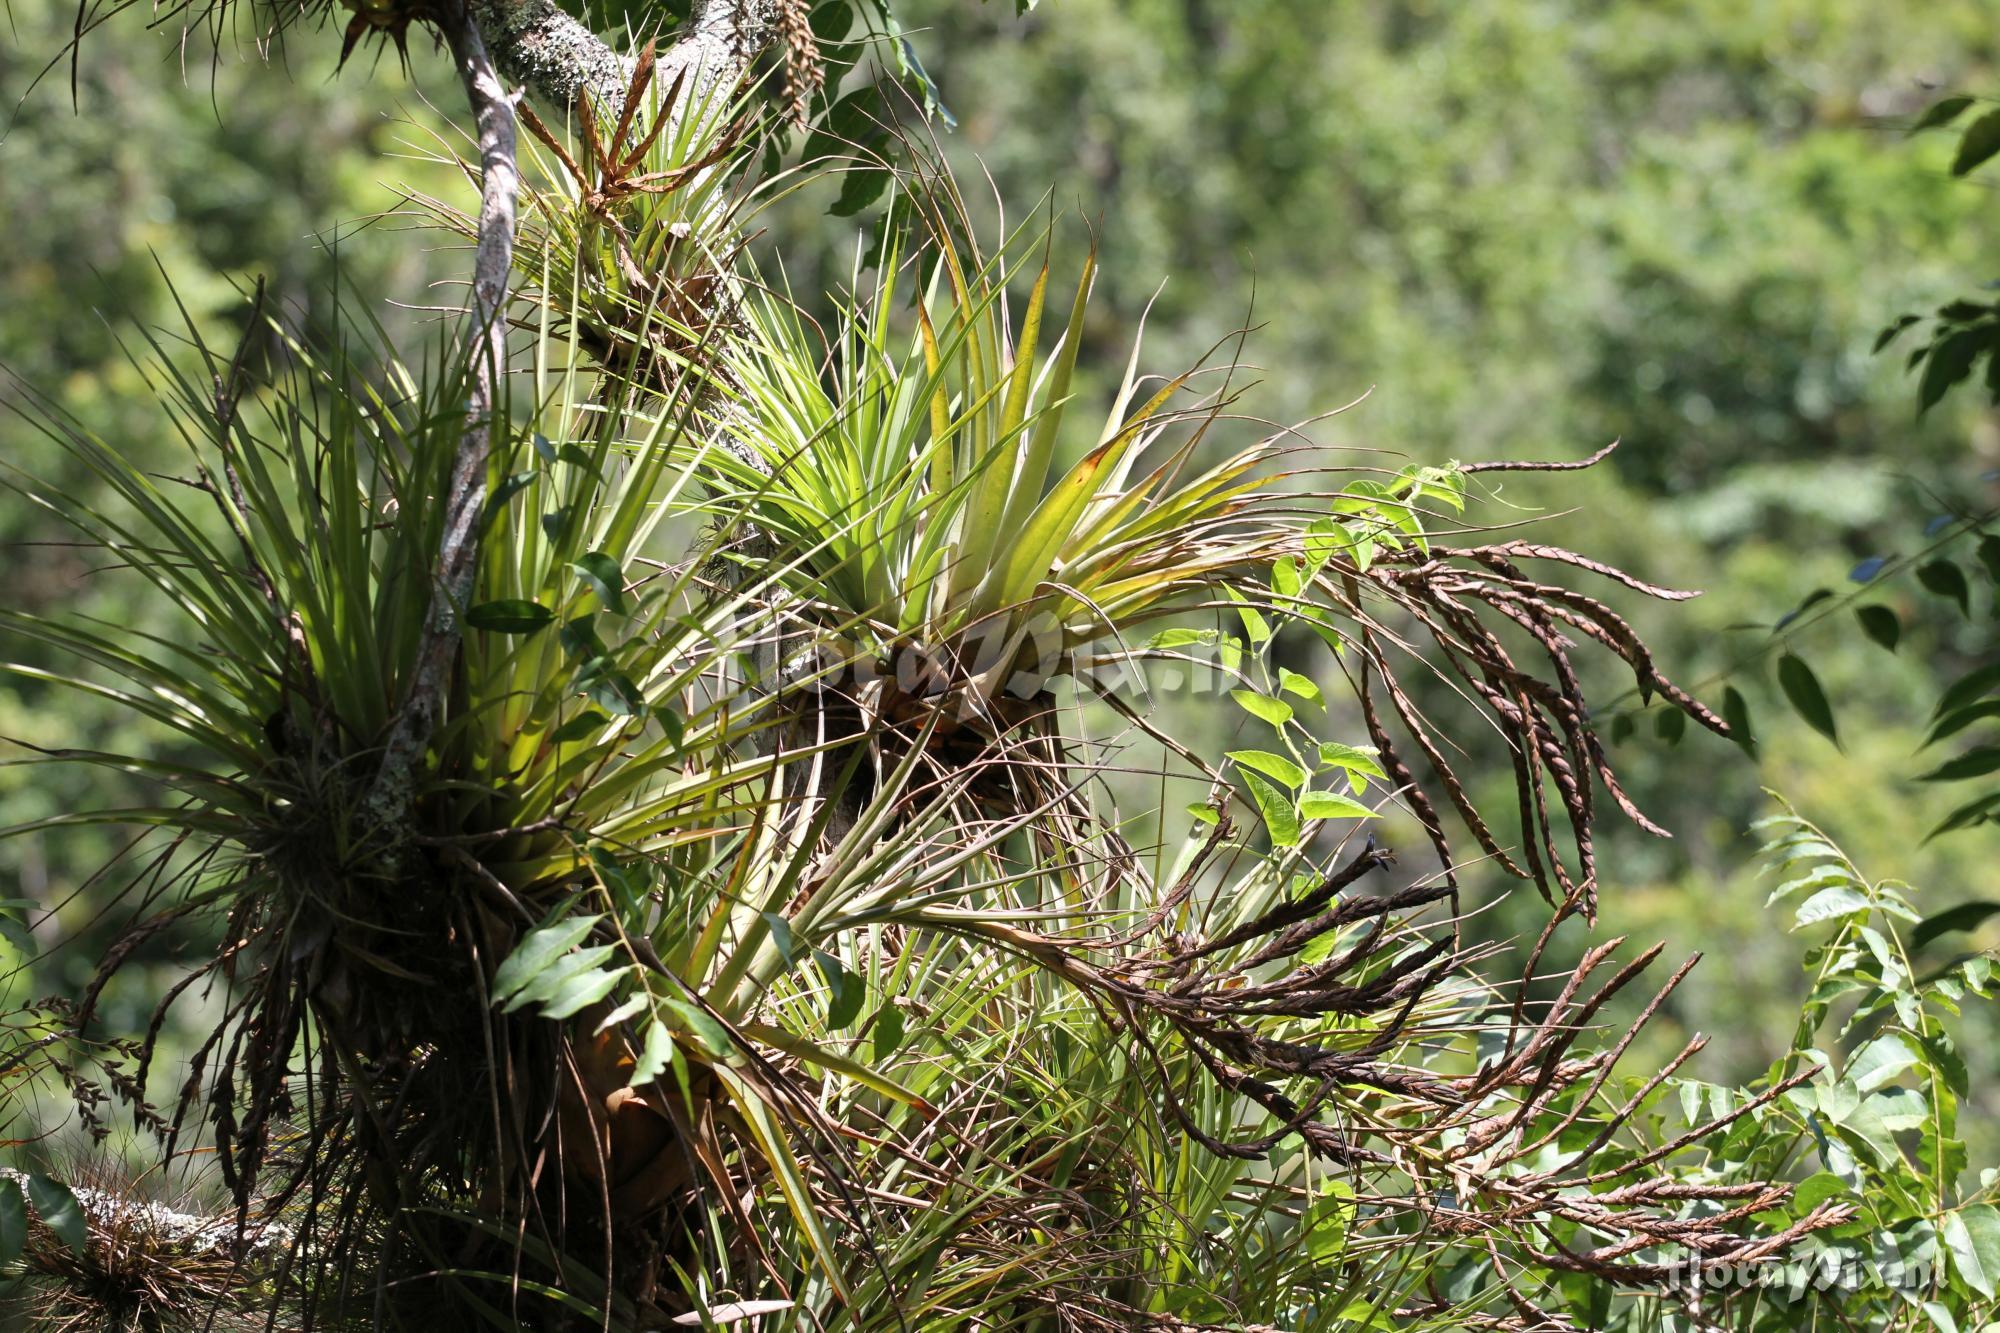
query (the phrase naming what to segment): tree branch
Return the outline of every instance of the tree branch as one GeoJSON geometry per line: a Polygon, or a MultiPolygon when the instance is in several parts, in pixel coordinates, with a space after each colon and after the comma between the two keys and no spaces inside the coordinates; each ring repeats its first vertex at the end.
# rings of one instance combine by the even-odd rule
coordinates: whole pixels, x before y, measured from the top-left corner
{"type": "MultiPolygon", "coordinates": [[[[245,1271],[245,1281],[254,1280],[263,1270],[279,1261],[296,1239],[291,1228],[275,1222],[256,1223],[240,1233],[234,1212],[219,1214],[175,1208],[103,1188],[69,1184],[69,1191],[91,1230],[113,1237],[136,1228],[149,1233],[155,1244],[186,1253],[230,1252],[242,1244],[242,1257],[252,1265],[245,1271]]],[[[24,1191],[30,1187],[30,1177],[17,1169],[0,1167],[0,1178],[11,1181],[24,1191]]]]}
{"type": "Polygon", "coordinates": [[[683,105],[706,108],[718,91],[736,83],[775,31],[781,0],[697,0],[674,45],[661,56],[654,86],[671,88],[681,70],[689,71],[683,105]]]}
{"type": "Polygon", "coordinates": [[[506,300],[515,231],[519,178],[516,156],[515,97],[501,82],[471,11],[461,8],[440,22],[474,111],[481,161],[481,197],[467,344],[467,413],[446,496],[444,525],[424,632],[414,669],[391,727],[381,764],[368,799],[371,814],[397,848],[408,833],[416,769],[434,730],[462,634],[461,616],[471,594],[478,561],[478,525],[486,500],[486,475],[497,408],[495,395],[506,360],[506,300]]]}
{"type": "MultiPolygon", "coordinates": [[[[550,0],[471,0],[472,15],[490,47],[495,63],[510,82],[525,86],[538,101],[551,108],[573,107],[580,92],[588,91],[603,113],[619,113],[633,73],[633,58],[620,54],[550,0]]],[[[734,83],[774,32],[780,0],[698,0],[674,45],[662,55],[655,87],[668,88],[683,67],[691,71],[687,86],[691,105],[704,105],[717,86],[734,83]]]]}
{"type": "Polygon", "coordinates": [[[601,107],[620,107],[631,78],[633,59],[618,53],[577,20],[548,0],[471,0],[472,16],[487,42],[498,70],[513,84],[524,85],[537,100],[554,109],[574,106],[579,93],[587,90],[601,107]]]}

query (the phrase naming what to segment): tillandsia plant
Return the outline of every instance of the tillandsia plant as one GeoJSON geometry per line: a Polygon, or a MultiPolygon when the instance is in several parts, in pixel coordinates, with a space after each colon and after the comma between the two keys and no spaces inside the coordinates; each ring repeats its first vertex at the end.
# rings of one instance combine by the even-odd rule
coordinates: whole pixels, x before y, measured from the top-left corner
{"type": "MultiPolygon", "coordinates": [[[[517,251],[522,280],[516,287],[520,325],[538,328],[544,313],[556,321],[559,334],[594,363],[653,393],[670,395],[686,383],[686,366],[703,356],[702,340],[728,318],[734,300],[731,267],[742,241],[737,219],[743,204],[746,150],[762,140],[755,86],[704,79],[685,63],[664,74],[650,42],[634,61],[629,84],[609,100],[580,87],[571,106],[552,113],[553,125],[524,105],[521,119],[533,140],[526,152],[522,226],[517,251]]],[[[411,195],[417,215],[476,240],[479,220],[444,200],[411,195]]],[[[422,154],[474,176],[474,169],[442,140],[422,154]]]]}
{"type": "MultiPolygon", "coordinates": [[[[1075,432],[1072,385],[1096,257],[1087,258],[1064,324],[1043,355],[1050,271],[1048,232],[982,257],[948,172],[919,166],[903,197],[921,244],[905,255],[893,224],[828,326],[809,320],[780,289],[745,300],[740,334],[724,343],[696,459],[705,513],[743,519],[775,545],[787,602],[773,611],[792,640],[777,653],[775,688],[815,692],[803,734],[821,739],[868,730],[874,719],[933,728],[931,744],[956,758],[1011,737],[1026,744],[1014,773],[1049,767],[1050,682],[1072,675],[1087,687],[1120,679],[1119,666],[1193,643],[1196,630],[1151,628],[1196,607],[1236,609],[1252,648],[1269,640],[1269,616],[1281,613],[1320,634],[1344,660],[1370,735],[1447,867],[1455,863],[1437,808],[1448,802],[1499,866],[1536,884],[1561,911],[1595,912],[1593,776],[1641,826],[1660,833],[1624,798],[1589,718],[1569,653],[1575,633],[1628,663],[1641,688],[1725,736],[1727,724],[1659,674],[1635,630],[1604,601],[1527,574],[1529,563],[1569,565],[1663,600],[1686,598],[1556,546],[1520,541],[1465,546],[1432,539],[1461,520],[1469,475],[1502,470],[1567,470],[1596,463],[1413,466],[1387,477],[1334,475],[1332,494],[1286,486],[1275,439],[1203,466],[1201,448],[1233,397],[1239,367],[1212,367],[1218,391],[1176,403],[1198,378],[1192,370],[1146,385],[1135,346],[1101,430],[1075,432]],[[1507,850],[1472,803],[1400,676],[1418,651],[1405,626],[1432,641],[1437,662],[1510,742],[1522,817],[1519,848],[1507,850]],[[1543,788],[1553,787],[1576,842],[1576,873],[1558,847],[1543,788]],[[1437,778],[1433,794],[1403,765],[1390,730],[1403,731],[1437,778]],[[1518,665],[1504,635],[1519,631],[1552,668],[1546,681],[1518,665]],[[1025,267],[1034,271],[1019,332],[1010,323],[1005,289],[1025,267]],[[915,315],[898,328],[899,295],[909,281],[915,315]]],[[[1268,692],[1251,710],[1282,727],[1291,707],[1268,692]]],[[[1246,643],[1225,645],[1232,671],[1246,643]]]]}
{"type": "MultiPolygon", "coordinates": [[[[113,514],[16,477],[13,483],[119,559],[187,618],[186,634],[139,641],[91,623],[7,614],[8,631],[97,668],[102,678],[15,668],[119,700],[178,737],[160,760],[59,750],[41,758],[136,770],[173,798],[152,806],[58,817],[151,825],[169,840],[142,878],[144,914],[107,960],[78,1020],[88,1025],[96,993],[140,939],[212,913],[227,943],[186,984],[213,972],[232,994],[220,1027],[197,1049],[178,1104],[212,1114],[220,1169],[243,1211],[306,1187],[323,1207],[349,1153],[372,1164],[346,1183],[376,1192],[379,1204],[474,1191],[493,1204],[534,1190],[546,1133],[571,1046],[561,1023],[511,1021],[487,1004],[495,963],[554,906],[605,893],[642,896],[650,860],[732,821],[772,760],[738,748],[756,716],[725,687],[734,615],[728,604],[688,600],[701,552],[678,565],[642,562],[675,485],[669,419],[622,431],[562,374],[534,382],[538,405],[491,450],[492,488],[476,519],[480,548],[441,723],[413,780],[411,828],[390,823],[372,798],[425,642],[448,475],[462,446],[464,364],[447,351],[434,379],[389,363],[365,370],[291,342],[285,371],[263,385],[247,352],[185,372],[158,346],[163,414],[186,433],[188,468],[172,492],[45,403],[38,422],[129,508],[113,514]],[[284,1185],[261,1179],[274,1153],[284,1185]]],[[[602,999],[613,978],[594,973],[536,1000],[551,1019],[568,1019],[602,999]]],[[[618,1023],[597,1012],[594,1041],[614,1040],[618,1023]]],[[[572,1179],[590,1180],[592,1166],[566,1161],[572,1179]]]]}
{"type": "Polygon", "coordinates": [[[189,448],[169,485],[42,400],[28,414],[114,496],[114,508],[9,476],[183,618],[165,635],[9,612],[7,631],[64,662],[19,669],[132,710],[166,738],[151,754],[44,753],[137,776],[159,795],[143,806],[63,816],[155,830],[133,887],[140,909],[74,1017],[88,1027],[101,986],[144,941],[171,933],[208,949],[160,1005],[213,982],[222,1017],[194,1046],[165,1137],[204,1121],[241,1235],[273,1222],[290,1243],[256,1290],[279,1316],[325,1325],[1103,1330],[1418,1325],[1549,1328],[1579,1280],[1607,1291],[1658,1281],[1657,1246],[1748,1264],[1851,1221],[1846,1202],[1787,1199],[1776,1170],[1689,1183],[1674,1162],[1802,1087],[1805,1071],[1664,1135],[1640,1113],[1685,1055],[1629,1092],[1614,1081],[1637,1030],[1592,1027],[1661,952],[1592,948],[1546,1002],[1530,990],[1557,926],[1596,907],[1595,781],[1624,803],[1592,725],[1571,650],[1588,639],[1701,724],[1728,728],[1666,679],[1613,608],[1529,568],[1584,570],[1644,595],[1678,597],[1555,546],[1481,540],[1462,525],[1477,464],[1285,479],[1274,442],[1214,463],[1204,455],[1234,380],[1141,380],[1136,349],[1100,429],[1072,425],[1094,253],[1063,313],[1047,237],[1014,237],[983,255],[947,173],[911,166],[868,280],[814,325],[740,241],[733,192],[755,156],[743,88],[759,45],[781,27],[799,51],[817,30],[796,3],[700,1],[666,54],[616,57],[549,4],[402,10],[448,37],[480,125],[477,216],[430,209],[475,242],[470,322],[408,370],[372,324],[317,348],[265,317],[283,355],[154,347],[163,410],[189,448]],[[1269,741],[1212,766],[1087,668],[1174,655],[1204,633],[1168,619],[1210,612],[1243,626],[1214,647],[1269,741]],[[1449,807],[1495,864],[1539,883],[1552,919],[1514,980],[1465,939],[1449,807]],[[1441,672],[1508,749],[1516,780],[1518,841],[1476,809],[1406,676],[1441,672]],[[1142,856],[1113,792],[1133,767],[1210,784],[1190,828],[1142,856]],[[546,169],[524,232],[525,299],[509,301],[518,165],[508,72],[535,93],[546,169]],[[1269,660],[1295,630],[1331,644],[1365,736],[1321,734],[1337,692],[1269,660]],[[1385,888],[1392,857],[1352,835],[1388,799],[1408,804],[1439,863],[1385,888]],[[1131,723],[1109,744],[1077,720],[1095,700],[1131,723]]]}
{"type": "Polygon", "coordinates": [[[1166,616],[1213,601],[1271,557],[1279,529],[1252,506],[1282,500],[1253,473],[1270,458],[1261,446],[1212,467],[1194,461],[1220,401],[1175,405],[1185,377],[1140,396],[1135,356],[1101,430],[1075,437],[1072,384],[1095,263],[1088,259],[1045,358],[1042,334],[1052,273],[1043,258],[1016,338],[1003,292],[1016,267],[1009,248],[988,260],[972,246],[948,176],[938,174],[901,199],[915,212],[916,253],[905,255],[893,218],[872,266],[875,276],[822,327],[808,320],[784,292],[762,287],[744,300],[739,334],[727,341],[706,415],[712,424],[693,460],[704,515],[749,524],[766,544],[734,557],[755,562],[763,548],[777,553],[771,681],[797,744],[867,737],[872,753],[861,779],[841,795],[841,820],[906,753],[920,754],[925,782],[959,767],[977,777],[960,789],[968,818],[986,801],[1045,810],[1056,841],[1103,837],[1068,786],[1053,684],[1109,645],[1128,644],[1166,616]],[[900,286],[929,273],[913,319],[897,328],[900,286]],[[1145,458],[1176,424],[1198,422],[1160,458],[1145,458]]]}
{"type": "MultiPolygon", "coordinates": [[[[1302,1322],[1351,1306],[1388,1251],[1533,1217],[1550,1239],[1510,1234],[1511,1264],[1619,1279],[1622,1247],[1658,1233],[1674,1186],[1648,1151],[1607,1152],[1626,1120],[1589,1112],[1628,1037],[1584,1059],[1578,1030],[1652,955],[1577,999],[1610,952],[1596,950],[1544,1017],[1515,1006],[1496,1060],[1451,1066],[1473,964],[1448,917],[1424,931],[1409,914],[1457,904],[1454,863],[1387,895],[1356,895],[1385,854],[1324,863],[1298,826],[1369,813],[1305,788],[1306,765],[1425,798],[1366,694],[1375,678],[1424,745],[1384,647],[1399,609],[1432,633],[1523,750],[1525,820],[1550,772],[1586,853],[1557,915],[1586,905],[1593,744],[1556,622],[1592,627],[1649,682],[1653,668],[1608,607],[1522,578],[1514,559],[1584,560],[1547,547],[1445,547],[1422,511],[1461,502],[1463,468],[1351,483],[1323,505],[1269,488],[1248,457],[1180,481],[1191,444],[1140,470],[1182,379],[1137,408],[1129,370],[1107,428],[1051,486],[1078,315],[1036,389],[1033,335],[1007,358],[997,270],[936,251],[952,310],[887,360],[875,311],[848,311],[834,330],[835,368],[749,319],[723,372],[614,411],[598,373],[551,350],[559,320],[544,310],[538,367],[497,403],[458,636],[401,824],[375,801],[447,587],[433,576],[465,447],[464,354],[442,344],[431,373],[357,367],[291,342],[285,370],[260,394],[247,352],[186,372],[160,347],[169,410],[189,441],[186,483],[172,496],[80,426],[50,413],[47,428],[131,507],[116,516],[20,482],[187,612],[192,634],[132,645],[99,628],[12,616],[10,627],[125,680],[83,680],[180,735],[169,758],[50,754],[144,772],[182,801],[89,815],[164,829],[135,940],[212,913],[224,921],[209,973],[228,986],[226,1017],[196,1052],[178,1111],[206,1114],[240,1215],[283,1215],[298,1247],[286,1277],[308,1308],[349,1316],[389,1299],[399,1322],[454,1307],[557,1325],[572,1314],[627,1326],[777,1302],[801,1326],[838,1317],[1112,1328],[1162,1305],[1210,1320],[1235,1305],[1302,1322]],[[1025,756],[1004,721],[943,752],[944,708],[874,709],[803,743],[738,660],[770,638],[843,662],[911,642],[948,645],[984,617],[1055,616],[1066,651],[1196,604],[1241,618],[1249,660],[1296,622],[1352,652],[1374,748],[1315,741],[1273,692],[1244,691],[1278,748],[1235,755],[1271,852],[1240,838],[1223,791],[1171,865],[1149,874],[1102,793],[1109,762],[1069,733],[1049,697],[1025,756]],[[1193,1190],[1225,1214],[1241,1165],[1293,1143],[1287,1174],[1255,1189],[1318,1191],[1331,1172],[1369,1212],[1250,1228],[1268,1262],[1328,1261],[1328,1218],[1352,1241],[1303,1301],[1265,1275],[1226,1298],[1148,1257],[1193,1190]],[[729,528],[675,560],[658,553],[671,514],[727,505],[729,483],[776,553],[709,576],[729,528]],[[1466,608],[1478,602],[1537,632],[1554,679],[1519,670],[1466,608]],[[1069,1068],[1081,1049],[1103,1064],[1067,1107],[1024,1070],[1069,1068]],[[866,464],[898,522],[852,504],[875,491],[808,484],[866,464]],[[1042,1011],[1066,1049],[1006,1048],[1005,1029],[1042,1011]],[[717,428],[774,445],[768,473],[720,445],[717,428]],[[952,1054],[971,1039],[997,1063],[955,1073],[952,1054]],[[1100,1134],[1105,1113],[1145,1128],[1137,1140],[1100,1134]],[[1565,1134],[1586,1135],[1574,1158],[1537,1157],[1565,1134]],[[344,1269],[366,1257],[370,1288],[347,1287],[344,1269]],[[1058,1203],[1069,1223],[1020,1227],[1058,1203]]],[[[1710,1254],[1756,1257],[1840,1217],[1829,1208],[1767,1236],[1745,1231],[1741,1210],[1675,1233],[1710,1254]]],[[[1395,1310],[1457,1311],[1397,1282],[1395,1310]]]]}
{"type": "Polygon", "coordinates": [[[1005,252],[989,260],[951,240],[963,230],[936,217],[923,230],[935,243],[905,257],[892,222],[873,261],[874,286],[837,309],[830,329],[814,327],[783,292],[767,291],[746,305],[744,335],[729,342],[722,371],[730,390],[716,413],[716,429],[738,447],[703,452],[711,512],[743,515],[798,557],[788,578],[800,618],[845,648],[830,670],[894,677],[873,711],[897,712],[895,693],[970,700],[1038,696],[1048,681],[1072,671],[1077,649],[1137,630],[1205,595],[1274,548],[1241,503],[1263,480],[1245,477],[1271,456],[1260,447],[1205,471],[1191,465],[1205,432],[1201,426],[1135,476],[1140,459],[1181,421],[1213,422],[1220,402],[1169,408],[1189,377],[1178,377],[1138,401],[1137,348],[1101,431],[1077,436],[1072,387],[1096,258],[1086,260],[1065,320],[1043,360],[1042,336],[1051,269],[1043,258],[1018,337],[1008,324],[1003,289],[1018,270],[1005,252]],[[905,332],[893,327],[908,257],[936,275],[905,332]]]}

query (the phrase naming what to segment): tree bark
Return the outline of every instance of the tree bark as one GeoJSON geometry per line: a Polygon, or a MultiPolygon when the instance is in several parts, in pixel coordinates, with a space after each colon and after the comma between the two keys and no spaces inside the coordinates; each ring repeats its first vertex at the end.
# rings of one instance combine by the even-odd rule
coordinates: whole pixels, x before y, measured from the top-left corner
{"type": "MultiPolygon", "coordinates": [[[[620,54],[550,0],[472,0],[472,12],[501,72],[549,108],[570,108],[581,92],[589,92],[602,113],[617,116],[634,71],[632,57],[620,54]]],[[[687,23],[676,35],[675,44],[661,56],[655,87],[668,88],[683,68],[690,71],[687,89],[698,106],[721,85],[734,83],[773,33],[780,0],[697,0],[687,23]]]]}
{"type": "Polygon", "coordinates": [[[619,107],[630,83],[633,61],[618,53],[577,20],[548,0],[472,0],[472,15],[487,42],[498,70],[513,84],[526,87],[535,98],[551,108],[574,106],[579,92],[588,91],[601,107],[619,107]]]}
{"type": "Polygon", "coordinates": [[[775,31],[781,0],[697,0],[687,24],[678,35],[674,46],[662,55],[656,76],[656,87],[669,88],[684,69],[687,73],[683,106],[707,107],[717,95],[725,98],[775,31]]]}
{"type": "Polygon", "coordinates": [[[414,669],[392,723],[369,801],[374,820],[389,836],[392,855],[408,832],[417,770],[435,728],[462,636],[462,617],[472,591],[478,562],[478,525],[486,500],[486,474],[497,413],[505,410],[496,400],[506,360],[506,303],[515,229],[519,178],[516,151],[514,95],[503,85],[471,11],[462,8],[442,25],[475,116],[481,161],[481,197],[466,353],[467,414],[446,496],[444,524],[425,627],[414,669]]]}

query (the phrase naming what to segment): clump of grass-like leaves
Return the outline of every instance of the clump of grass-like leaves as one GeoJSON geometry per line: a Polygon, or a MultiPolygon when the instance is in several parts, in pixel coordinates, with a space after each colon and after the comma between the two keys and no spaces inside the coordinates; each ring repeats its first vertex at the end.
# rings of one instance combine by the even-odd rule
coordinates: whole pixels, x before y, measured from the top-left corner
{"type": "MultiPolygon", "coordinates": [[[[441,348],[420,372],[286,343],[281,364],[155,347],[164,409],[189,446],[172,486],[42,403],[35,419],[119,499],[117,512],[14,480],[178,611],[182,632],[159,635],[9,614],[2,624],[84,669],[19,668],[129,706],[171,740],[158,755],[46,754],[139,774],[163,794],[153,805],[70,817],[153,826],[164,843],[135,932],[211,917],[221,943],[174,992],[213,978],[226,1009],[180,1087],[179,1118],[205,1117],[240,1214],[282,1215],[298,1244],[283,1285],[312,1310],[423,1323],[454,1307],[502,1327],[645,1326],[766,1316],[773,1327],[1177,1329],[1485,1316],[1525,1324],[1553,1274],[1644,1281],[1643,1249],[1669,1242],[1735,1261],[1771,1254],[1843,1216],[1826,1208],[1760,1230],[1784,1187],[1745,1179],[1692,1196],[1660,1165],[1667,1155],[1612,1076],[1636,1029],[1600,1041],[1592,1022],[1658,955],[1594,948],[1547,1005],[1526,1000],[1546,937],[1511,980],[1459,936],[1458,865],[1439,810],[1454,806],[1485,850],[1550,892],[1555,923],[1595,903],[1593,778],[1617,792],[1571,662],[1572,637],[1593,641],[1702,722],[1610,605],[1524,572],[1532,561],[1648,586],[1555,547],[1447,541],[1477,467],[1416,468],[1314,492],[1280,489],[1268,444],[1210,466],[1200,456],[1221,395],[1181,404],[1190,376],[1142,394],[1135,353],[1101,430],[1069,425],[1093,257],[1055,337],[1043,338],[1051,265],[1034,269],[1018,332],[1004,298],[1019,248],[982,258],[945,183],[912,197],[916,242],[885,241],[871,288],[816,328],[775,291],[713,306],[643,373],[578,336],[604,309],[538,307],[534,366],[493,414],[469,598],[450,606],[434,567],[466,430],[464,353],[441,348]],[[1073,720],[1094,689],[1085,650],[1145,663],[1178,643],[1166,619],[1215,610],[1241,619],[1236,698],[1273,736],[1220,769],[1135,712],[1115,747],[1073,720]],[[1401,674],[1447,673],[1513,756],[1523,866],[1470,801],[1401,674]],[[462,625],[402,820],[372,797],[429,625],[462,625]],[[1129,768],[1209,783],[1191,830],[1141,855],[1110,792],[1129,768]],[[1330,705],[1334,689],[1271,669],[1270,645],[1295,628],[1329,643],[1368,746],[1317,733],[1282,696],[1330,705]],[[1370,797],[1407,802],[1440,862],[1389,887],[1387,851],[1350,843],[1370,797]],[[1493,1256],[1481,1289],[1440,1296],[1430,1278],[1473,1237],[1493,1256]],[[1574,872],[1557,846],[1550,790],[1575,839],[1574,872]],[[899,284],[924,279],[902,328],[899,284]]],[[[603,229],[546,245],[611,247],[645,275],[646,255],[603,229]]],[[[572,254],[572,286],[611,279],[572,254]]]]}
{"type": "MultiPolygon", "coordinates": [[[[301,1235],[355,1210],[341,1192],[364,1189],[377,1209],[474,1194],[518,1214],[553,1177],[536,1161],[571,1058],[566,1019],[597,1003],[612,978],[595,973],[540,1005],[549,1017],[496,1013],[488,1002],[496,965],[550,910],[611,889],[637,895],[655,857],[732,819],[750,782],[773,761],[732,750],[754,720],[713,685],[731,639],[729,609],[689,610],[698,553],[680,566],[638,563],[681,476],[667,467],[674,424],[662,417],[625,432],[554,375],[536,385],[537,409],[494,448],[479,565],[445,712],[417,777],[412,828],[384,826],[369,795],[430,607],[443,494],[464,423],[455,355],[442,353],[423,377],[391,361],[364,368],[292,343],[277,376],[264,380],[247,349],[231,361],[197,348],[200,370],[156,345],[162,410],[188,441],[186,472],[159,480],[44,402],[34,420],[124,505],[118,512],[45,490],[17,472],[14,484],[150,584],[184,627],[156,638],[73,619],[5,614],[7,630],[86,669],[14,668],[128,705],[173,739],[160,758],[57,751],[39,761],[105,764],[149,780],[158,803],[57,818],[149,825],[166,841],[150,867],[136,939],[210,913],[226,943],[162,1003],[209,975],[226,984],[225,1017],[195,1052],[177,1104],[212,1121],[219,1167],[241,1206],[313,1198],[301,1235]],[[311,1146],[274,1153],[282,1129],[295,1123],[311,1146]]],[[[338,1245],[309,1260],[338,1267],[338,1245]]]]}

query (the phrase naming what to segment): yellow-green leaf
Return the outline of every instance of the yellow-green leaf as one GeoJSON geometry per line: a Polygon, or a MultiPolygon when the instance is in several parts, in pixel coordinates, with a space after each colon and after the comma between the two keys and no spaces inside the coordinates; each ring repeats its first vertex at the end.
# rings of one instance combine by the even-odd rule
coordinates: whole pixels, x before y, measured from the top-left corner
{"type": "Polygon", "coordinates": [[[1303,820],[1317,820],[1343,818],[1374,818],[1376,813],[1348,797],[1332,792],[1314,791],[1301,794],[1298,803],[1298,813],[1303,820]]]}
{"type": "Polygon", "coordinates": [[[1283,701],[1259,694],[1254,691],[1240,688],[1231,690],[1230,697],[1246,711],[1275,727],[1281,727],[1290,721],[1294,715],[1291,706],[1283,701]]]}
{"type": "Polygon", "coordinates": [[[1257,771],[1278,780],[1287,786],[1296,788],[1304,782],[1307,775],[1300,765],[1280,755],[1264,751],[1252,750],[1230,751],[1227,757],[1240,767],[1257,771]]]}
{"type": "Polygon", "coordinates": [[[1298,844],[1300,831],[1299,820],[1290,797],[1257,774],[1246,770],[1242,775],[1274,846],[1289,847],[1298,844]]]}

